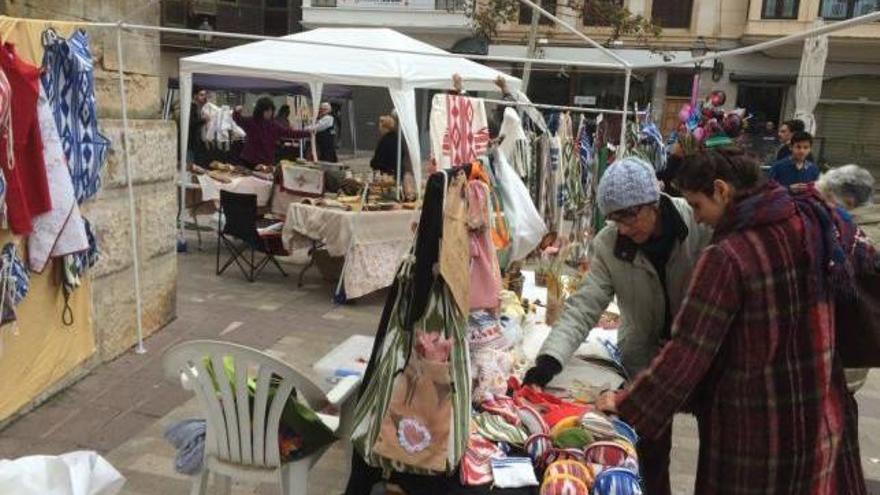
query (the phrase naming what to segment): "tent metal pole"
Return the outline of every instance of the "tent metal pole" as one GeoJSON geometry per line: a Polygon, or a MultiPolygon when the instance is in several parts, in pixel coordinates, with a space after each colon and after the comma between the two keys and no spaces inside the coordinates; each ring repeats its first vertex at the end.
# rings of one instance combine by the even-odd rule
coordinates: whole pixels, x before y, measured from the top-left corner
{"type": "Polygon", "coordinates": [[[355,117],[354,102],[353,98],[348,100],[349,114],[349,120],[351,136],[352,144],[352,151],[354,156],[357,157],[357,134],[355,117]]]}
{"type": "MultiPolygon", "coordinates": [[[[530,28],[528,40],[526,57],[530,59],[534,59],[536,52],[536,41],[539,18],[537,10],[533,9],[530,24],[530,28]]],[[[521,92],[528,95],[528,89],[530,81],[532,62],[528,60],[523,66],[523,73],[521,79],[521,92]]]]}
{"type": "Polygon", "coordinates": [[[142,312],[142,302],[140,281],[138,240],[135,201],[133,189],[133,175],[130,160],[130,153],[128,120],[124,74],[124,64],[122,44],[122,22],[117,25],[117,46],[119,89],[123,126],[122,141],[129,205],[130,234],[133,263],[134,287],[136,304],[137,332],[137,345],[135,350],[136,354],[146,354],[146,349],[143,341],[142,312]]]}
{"type": "MultiPolygon", "coordinates": [[[[483,98],[484,103],[515,107],[531,107],[535,108],[562,111],[567,111],[576,113],[595,114],[623,114],[623,110],[596,108],[590,108],[571,106],[556,105],[527,102],[523,102],[504,100],[500,100],[483,98]]],[[[643,111],[639,111],[638,114],[643,115],[648,112],[643,111]]]]}
{"type": "Polygon", "coordinates": [[[397,130],[397,143],[396,158],[397,164],[396,168],[397,176],[397,192],[398,200],[403,200],[402,187],[402,175],[401,171],[402,165],[402,156],[401,158],[402,150],[402,127],[398,121],[397,130]]]}
{"type": "Polygon", "coordinates": [[[632,69],[628,67],[625,71],[625,80],[623,100],[623,111],[621,117],[621,128],[619,148],[621,152],[617,154],[618,157],[623,156],[627,150],[626,132],[628,108],[629,104],[632,69]]]}

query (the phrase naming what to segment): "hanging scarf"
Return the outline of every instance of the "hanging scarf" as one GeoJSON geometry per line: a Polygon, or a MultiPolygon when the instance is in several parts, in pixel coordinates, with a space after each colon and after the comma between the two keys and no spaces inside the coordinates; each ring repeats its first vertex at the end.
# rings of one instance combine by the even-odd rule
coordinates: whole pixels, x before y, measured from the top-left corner
{"type": "Polygon", "coordinates": [[[15,244],[7,243],[0,252],[0,325],[16,320],[15,308],[24,298],[27,294],[29,289],[29,276],[24,264],[17,254],[15,244]]]}

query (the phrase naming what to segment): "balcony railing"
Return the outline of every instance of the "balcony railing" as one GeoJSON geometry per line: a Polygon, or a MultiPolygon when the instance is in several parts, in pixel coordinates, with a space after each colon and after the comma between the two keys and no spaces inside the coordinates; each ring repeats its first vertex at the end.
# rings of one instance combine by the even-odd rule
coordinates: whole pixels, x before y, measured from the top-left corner
{"type": "Polygon", "coordinates": [[[348,7],[381,8],[413,10],[461,12],[464,11],[465,4],[465,0],[312,0],[310,4],[314,7],[348,7]]]}

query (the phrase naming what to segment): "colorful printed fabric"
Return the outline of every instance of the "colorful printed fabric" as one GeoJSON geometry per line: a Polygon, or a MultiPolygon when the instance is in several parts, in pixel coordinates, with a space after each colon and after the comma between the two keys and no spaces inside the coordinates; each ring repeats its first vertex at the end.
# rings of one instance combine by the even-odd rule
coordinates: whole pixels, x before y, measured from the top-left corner
{"type": "Polygon", "coordinates": [[[108,139],[99,132],[97,122],[93,62],[88,37],[84,31],[78,30],[67,40],[55,35],[48,35],[44,41],[44,49],[42,83],[54,112],[57,128],[61,138],[73,182],[77,202],[81,203],[95,195],[101,186],[100,176],[110,144],[108,139]]]}
{"type": "Polygon", "coordinates": [[[490,440],[507,443],[521,447],[525,445],[527,438],[525,431],[520,427],[510,424],[503,417],[484,412],[473,417],[473,422],[477,428],[477,432],[483,437],[490,440]]]}
{"type": "Polygon", "coordinates": [[[489,484],[493,482],[491,460],[505,457],[505,453],[493,442],[486,439],[477,434],[472,433],[469,438],[468,445],[460,465],[460,479],[463,486],[477,486],[489,484]]]}
{"type": "MultiPolygon", "coordinates": [[[[14,138],[12,128],[12,106],[11,104],[12,92],[9,82],[4,72],[0,70],[0,134],[6,141],[6,157],[7,163],[3,164],[3,168],[9,168],[14,165],[14,152],[13,148],[14,138]]],[[[0,173],[0,224],[5,224],[6,220],[6,204],[5,200],[6,190],[6,183],[4,174],[0,173]]]]}
{"type": "Polygon", "coordinates": [[[24,264],[17,254],[15,243],[6,243],[0,252],[0,324],[16,320],[15,308],[27,295],[29,288],[29,276],[24,264]]]}
{"type": "Polygon", "coordinates": [[[582,480],[575,476],[568,474],[556,474],[545,478],[540,490],[540,495],[589,495],[589,486],[582,480]]]}
{"type": "Polygon", "coordinates": [[[642,495],[642,491],[637,474],[625,469],[607,469],[597,475],[594,483],[592,495],[642,495]]]}
{"type": "Polygon", "coordinates": [[[582,427],[593,434],[596,438],[605,440],[615,438],[618,434],[613,421],[606,416],[600,413],[591,411],[584,414],[580,421],[582,427]]]}
{"type": "Polygon", "coordinates": [[[468,320],[468,339],[472,350],[481,349],[487,349],[505,350],[510,348],[510,343],[505,339],[499,318],[490,312],[482,310],[470,312],[468,320]]]}
{"type": "Polygon", "coordinates": [[[81,277],[85,272],[96,264],[100,256],[96,239],[92,231],[91,225],[88,220],[83,217],[83,220],[89,247],[88,250],[64,256],[63,261],[63,275],[62,280],[65,293],[67,297],[77,288],[81,285],[81,277]]]}
{"type": "Polygon", "coordinates": [[[437,94],[432,101],[430,128],[432,152],[439,168],[442,169],[471,163],[487,152],[489,140],[489,133],[484,101],[480,99],[448,94],[437,94]]]}

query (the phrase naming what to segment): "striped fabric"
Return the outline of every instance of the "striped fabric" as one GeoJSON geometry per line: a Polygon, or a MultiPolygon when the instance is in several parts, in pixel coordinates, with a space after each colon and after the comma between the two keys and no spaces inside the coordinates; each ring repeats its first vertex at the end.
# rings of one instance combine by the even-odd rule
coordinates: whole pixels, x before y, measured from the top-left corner
{"type": "Polygon", "coordinates": [[[515,426],[509,423],[503,417],[490,413],[484,412],[473,417],[473,421],[477,428],[477,432],[483,437],[487,439],[499,442],[503,442],[523,447],[528,437],[521,426],[515,426]]]}
{"type": "Polygon", "coordinates": [[[410,302],[414,257],[410,255],[399,268],[397,276],[399,287],[380,360],[356,407],[352,437],[352,444],[370,465],[390,471],[420,474],[439,474],[432,471],[391,461],[376,454],[373,450],[391,395],[395,376],[404,368],[413,343],[411,337],[414,333],[443,331],[446,337],[454,340],[450,357],[453,386],[452,428],[448,440],[447,473],[453,473],[465,450],[469,434],[470,410],[470,365],[469,361],[466,322],[457,309],[446,285],[439,278],[430,294],[427,308],[422,319],[415,323],[412,334],[405,332],[402,324],[410,302]]]}
{"type": "MultiPolygon", "coordinates": [[[[847,392],[844,374],[836,355],[833,302],[827,294],[823,298],[815,285],[805,226],[810,220],[797,212],[791,196],[779,186],[769,186],[748,199],[738,202],[715,234],[714,244],[705,249],[694,271],[691,286],[672,328],[673,337],[652,364],[618,400],[619,413],[644,437],[653,438],[661,432],[688,400],[700,423],[700,455],[695,494],[862,494],[866,492],[859,456],[854,399],[847,392]],[[741,211],[744,203],[750,206],[747,212],[741,211]]],[[[848,249],[871,249],[856,244],[848,249]]]]}

